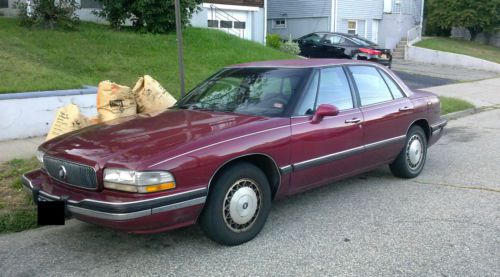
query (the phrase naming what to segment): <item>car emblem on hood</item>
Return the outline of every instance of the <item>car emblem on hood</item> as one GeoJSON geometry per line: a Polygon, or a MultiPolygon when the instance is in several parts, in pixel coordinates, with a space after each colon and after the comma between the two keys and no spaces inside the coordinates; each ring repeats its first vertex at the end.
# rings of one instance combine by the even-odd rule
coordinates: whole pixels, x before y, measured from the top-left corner
{"type": "Polygon", "coordinates": [[[58,173],[59,178],[63,180],[65,180],[67,177],[67,173],[66,169],[62,164],[59,168],[58,173]]]}

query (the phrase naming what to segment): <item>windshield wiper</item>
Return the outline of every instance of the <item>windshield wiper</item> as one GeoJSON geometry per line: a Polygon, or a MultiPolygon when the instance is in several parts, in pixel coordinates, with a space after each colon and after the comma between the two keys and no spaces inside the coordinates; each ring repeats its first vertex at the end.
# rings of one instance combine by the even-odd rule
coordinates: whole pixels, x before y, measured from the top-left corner
{"type": "Polygon", "coordinates": [[[207,108],[203,108],[199,106],[196,104],[186,104],[182,105],[179,105],[173,106],[180,109],[196,110],[213,111],[215,110],[213,109],[207,108]]]}

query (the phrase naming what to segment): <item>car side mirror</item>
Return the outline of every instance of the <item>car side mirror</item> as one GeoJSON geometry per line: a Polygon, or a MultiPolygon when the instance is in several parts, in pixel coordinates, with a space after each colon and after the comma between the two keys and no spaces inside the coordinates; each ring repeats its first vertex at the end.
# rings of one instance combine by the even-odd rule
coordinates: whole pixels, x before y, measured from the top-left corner
{"type": "Polygon", "coordinates": [[[339,110],[336,106],[328,104],[320,104],[313,115],[311,122],[312,124],[316,124],[322,121],[323,117],[328,116],[335,116],[339,114],[339,110]]]}

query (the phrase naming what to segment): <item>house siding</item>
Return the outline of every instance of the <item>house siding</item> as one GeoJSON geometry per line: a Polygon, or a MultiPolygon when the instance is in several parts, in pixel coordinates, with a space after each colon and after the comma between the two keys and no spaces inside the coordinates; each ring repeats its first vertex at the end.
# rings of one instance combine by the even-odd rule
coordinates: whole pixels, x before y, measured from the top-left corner
{"type": "Polygon", "coordinates": [[[280,35],[284,39],[288,39],[290,36],[294,39],[313,32],[322,31],[328,31],[330,27],[330,21],[329,17],[316,17],[312,18],[286,18],[286,28],[273,28],[273,19],[268,19],[268,32],[271,33],[280,35]]]}
{"type": "Polygon", "coordinates": [[[310,17],[318,18],[331,17],[331,10],[332,0],[268,0],[267,8],[268,10],[268,19],[283,18],[312,18],[310,17]]]}
{"type": "Polygon", "coordinates": [[[334,31],[343,33],[347,33],[348,29],[348,20],[354,20],[357,22],[357,34],[370,40],[376,40],[380,46],[393,49],[402,37],[406,37],[407,31],[416,25],[420,24],[422,7],[424,0],[312,0],[268,0],[268,32],[279,34],[285,39],[291,34],[293,38],[297,38],[305,34],[318,31],[334,31]],[[286,28],[280,29],[272,29],[273,19],[280,19],[285,18],[287,22],[286,28]],[[332,25],[332,16],[336,16],[334,22],[332,25]],[[387,13],[384,12],[384,4],[387,9],[387,13]],[[332,5],[335,5],[334,10],[332,15],[332,5]]]}

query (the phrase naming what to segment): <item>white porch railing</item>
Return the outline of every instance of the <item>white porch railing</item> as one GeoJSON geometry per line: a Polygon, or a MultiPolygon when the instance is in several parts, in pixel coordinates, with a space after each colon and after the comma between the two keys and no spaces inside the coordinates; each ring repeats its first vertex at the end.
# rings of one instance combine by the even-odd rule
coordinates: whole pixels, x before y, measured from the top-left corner
{"type": "MultiPolygon", "coordinates": [[[[212,16],[212,20],[216,20],[231,21],[232,26],[234,27],[234,22],[241,23],[239,20],[227,12],[219,8],[216,5],[212,4],[210,5],[212,16]]],[[[222,29],[229,33],[237,36],[241,38],[244,38],[245,34],[245,29],[238,29],[221,27],[219,24],[219,29],[222,29]]]]}
{"type": "Polygon", "coordinates": [[[417,42],[421,41],[422,37],[422,25],[418,25],[408,30],[407,35],[407,46],[410,46],[417,42]]]}

